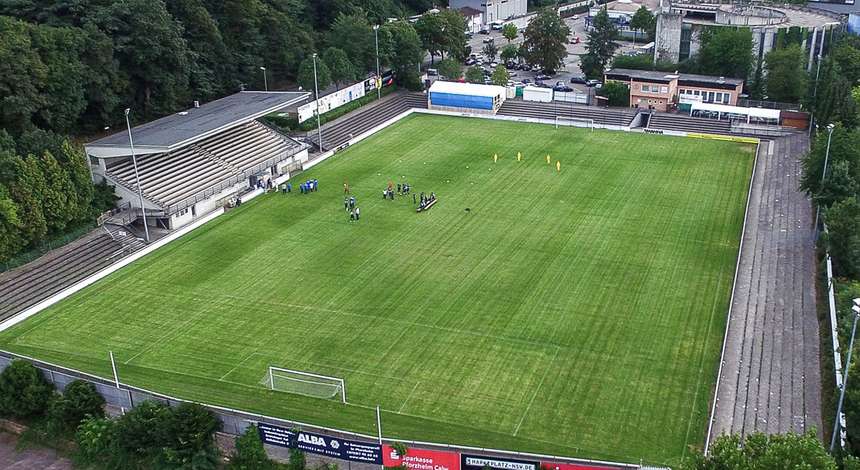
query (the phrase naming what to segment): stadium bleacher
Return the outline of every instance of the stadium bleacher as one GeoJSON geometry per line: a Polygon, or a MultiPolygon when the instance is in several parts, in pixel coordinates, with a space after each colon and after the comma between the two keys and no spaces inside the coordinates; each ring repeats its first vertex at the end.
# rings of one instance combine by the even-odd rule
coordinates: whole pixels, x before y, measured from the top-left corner
{"type": "Polygon", "coordinates": [[[731,134],[731,125],[729,121],[721,121],[712,119],[692,117],[691,116],[657,112],[652,114],[647,129],[703,133],[725,135],[731,134]]]}
{"type": "MultiPolygon", "coordinates": [[[[146,155],[138,158],[138,167],[141,187],[145,198],[165,209],[232,177],[240,177],[246,171],[279,155],[293,154],[301,148],[302,144],[278,133],[257,121],[252,121],[223,133],[188,146],[175,152],[146,155]]],[[[136,191],[133,165],[129,158],[107,166],[106,176],[131,190],[136,191]]]]}
{"type": "MultiPolygon", "coordinates": [[[[357,136],[367,131],[393,117],[412,108],[427,108],[427,96],[422,93],[395,92],[372,104],[364,107],[326,124],[322,127],[323,151],[336,148],[348,142],[352,136],[357,136]]],[[[319,147],[318,142],[318,134],[315,130],[308,133],[307,138],[319,147]]]]}
{"type": "Polygon", "coordinates": [[[558,117],[585,119],[592,119],[595,124],[624,127],[629,126],[636,115],[636,110],[630,109],[611,109],[577,105],[569,103],[545,103],[516,100],[506,100],[497,114],[519,117],[547,119],[554,119],[558,117]]]}
{"type": "Polygon", "coordinates": [[[118,227],[103,226],[73,243],[45,255],[37,260],[19,268],[0,274],[0,322],[53,295],[71,285],[91,275],[143,247],[143,242],[130,233],[118,227]]]}

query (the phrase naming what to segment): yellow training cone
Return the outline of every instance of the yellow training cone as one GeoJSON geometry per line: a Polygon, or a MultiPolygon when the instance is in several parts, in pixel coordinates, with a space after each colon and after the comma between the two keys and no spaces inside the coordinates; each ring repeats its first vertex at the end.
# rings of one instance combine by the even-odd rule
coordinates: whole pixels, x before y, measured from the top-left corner
{"type": "Polygon", "coordinates": [[[549,155],[547,155],[546,158],[547,164],[551,164],[551,160],[549,155]]]}
{"type": "Polygon", "coordinates": [[[557,161],[556,166],[558,172],[560,172],[560,161],[557,161]]]}
{"type": "Polygon", "coordinates": [[[494,154],[494,163],[496,163],[498,158],[498,155],[496,154],[494,154]]]}
{"type": "Polygon", "coordinates": [[[517,157],[517,161],[521,161],[522,156],[520,152],[518,152],[517,157]]]}

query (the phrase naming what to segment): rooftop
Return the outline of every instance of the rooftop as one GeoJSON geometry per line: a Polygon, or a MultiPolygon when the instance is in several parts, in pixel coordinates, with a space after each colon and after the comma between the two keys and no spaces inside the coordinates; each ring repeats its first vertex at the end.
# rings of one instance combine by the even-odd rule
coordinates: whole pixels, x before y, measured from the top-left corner
{"type": "Polygon", "coordinates": [[[457,10],[464,16],[468,18],[469,17],[479,16],[483,14],[482,13],[481,11],[471,7],[465,6],[467,7],[462,7],[457,10]]]}
{"type": "MultiPolygon", "coordinates": [[[[237,125],[251,121],[270,113],[281,110],[305,100],[309,93],[302,92],[273,92],[243,91],[187,110],[172,114],[148,123],[137,126],[132,129],[133,140],[136,153],[162,153],[180,148],[237,125]]],[[[130,154],[128,131],[121,131],[85,145],[90,155],[104,157],[126,155],[130,154]]]]}
{"type": "Polygon", "coordinates": [[[735,85],[742,84],[744,80],[734,78],[682,73],[675,73],[656,71],[638,70],[630,69],[615,68],[605,71],[606,75],[623,75],[635,79],[669,81],[676,78],[682,81],[694,81],[706,83],[725,84],[731,84],[735,85]]]}

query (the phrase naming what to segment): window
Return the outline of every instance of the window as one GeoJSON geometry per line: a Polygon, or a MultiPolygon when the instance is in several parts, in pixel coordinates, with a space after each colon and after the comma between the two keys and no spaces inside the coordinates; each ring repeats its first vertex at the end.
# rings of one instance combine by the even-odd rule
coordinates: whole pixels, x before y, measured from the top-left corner
{"type": "Polygon", "coordinates": [[[721,102],[722,100],[722,92],[718,92],[714,95],[716,95],[716,100],[717,102],[721,102]]]}
{"type": "Polygon", "coordinates": [[[695,90],[694,95],[696,96],[700,96],[700,92],[699,90],[695,90]]]}
{"type": "Polygon", "coordinates": [[[664,93],[668,93],[668,88],[667,86],[664,86],[660,87],[660,92],[666,94],[664,93]]]}
{"type": "Polygon", "coordinates": [[[728,104],[730,103],[730,93],[725,93],[723,98],[723,103],[728,104]]]}
{"type": "Polygon", "coordinates": [[[650,89],[649,85],[642,84],[641,86],[641,90],[644,92],[649,92],[650,90],[650,89]]]}

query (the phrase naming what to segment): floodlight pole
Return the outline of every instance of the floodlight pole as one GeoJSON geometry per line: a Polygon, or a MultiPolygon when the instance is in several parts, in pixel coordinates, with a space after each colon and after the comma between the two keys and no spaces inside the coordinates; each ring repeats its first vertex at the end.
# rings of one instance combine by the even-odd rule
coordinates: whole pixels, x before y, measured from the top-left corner
{"type": "Polygon", "coordinates": [[[854,298],[853,303],[852,310],[854,314],[851,337],[844,370],[842,383],[836,416],[830,446],[830,452],[833,452],[835,445],[837,436],[840,432],[842,409],[845,392],[847,384],[848,375],[850,368],[851,357],[854,345],[855,336],[858,318],[860,318],[860,298],[854,298]]]}
{"type": "MultiPolygon", "coordinates": [[[[378,442],[381,450],[383,443],[382,434],[381,423],[380,408],[377,404],[376,409],[377,426],[378,432],[378,442]]],[[[381,468],[384,470],[384,465],[381,465],[381,468]]]]}
{"type": "Polygon", "coordinates": [[[321,124],[319,108],[318,80],[317,75],[317,70],[316,61],[318,54],[313,52],[314,79],[315,91],[316,113],[317,120],[318,126],[318,145],[321,153],[323,151],[321,131],[321,124]]]}
{"type": "Polygon", "coordinates": [[[142,191],[134,148],[129,116],[130,112],[130,108],[126,108],[124,112],[127,125],[129,141],[135,177],[141,209],[146,242],[149,243],[150,239],[146,217],[144,199],[142,195],[142,191]]]}
{"type": "MultiPolygon", "coordinates": [[[[832,134],[835,127],[833,123],[827,125],[828,133],[828,137],[826,149],[825,158],[820,184],[822,188],[825,181],[827,168],[829,159],[829,150],[830,152],[832,134]]],[[[816,208],[815,229],[817,235],[820,212],[820,205],[817,205],[816,208]]]]}
{"type": "MultiPolygon", "coordinates": [[[[378,35],[379,25],[374,25],[373,27],[375,35],[376,55],[376,65],[377,81],[377,85],[378,99],[382,98],[381,97],[381,86],[382,86],[380,70],[379,59],[379,50],[378,35]]],[[[420,69],[420,61],[419,63],[419,71],[420,69]]]]}
{"type": "MultiPolygon", "coordinates": [[[[820,53],[817,56],[817,67],[815,81],[813,96],[814,100],[817,98],[817,90],[819,82],[820,69],[822,57],[820,53]]],[[[817,100],[815,104],[817,105],[817,100]]],[[[823,41],[823,37],[822,35],[822,39],[823,41]]]]}
{"type": "Polygon", "coordinates": [[[267,78],[266,67],[260,66],[262,67],[259,67],[263,74],[264,82],[264,90],[268,92],[267,78]]]}

